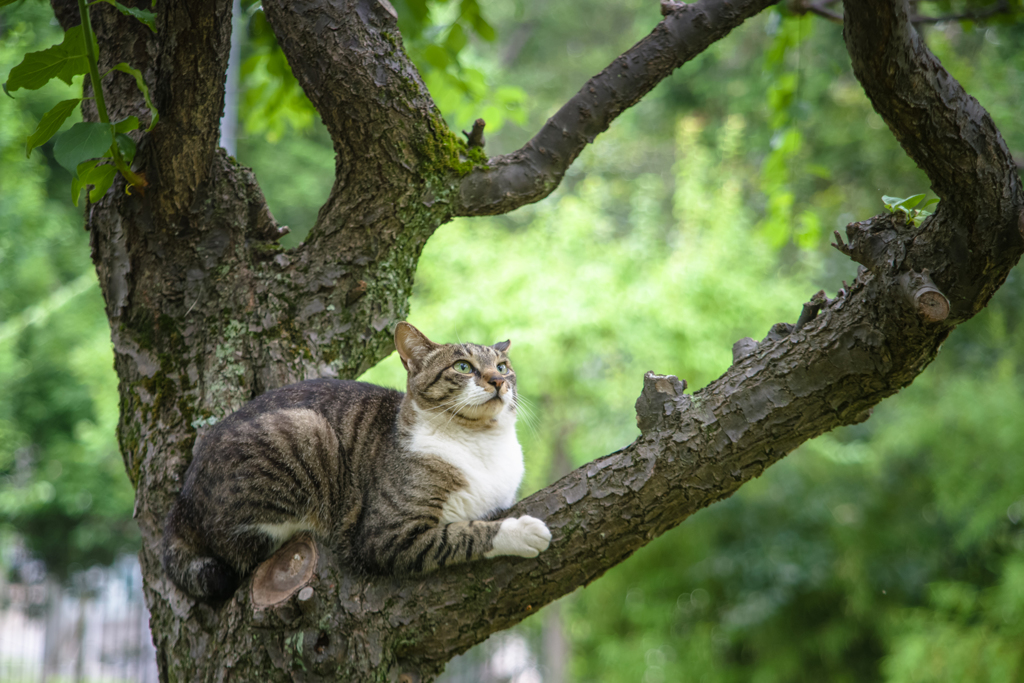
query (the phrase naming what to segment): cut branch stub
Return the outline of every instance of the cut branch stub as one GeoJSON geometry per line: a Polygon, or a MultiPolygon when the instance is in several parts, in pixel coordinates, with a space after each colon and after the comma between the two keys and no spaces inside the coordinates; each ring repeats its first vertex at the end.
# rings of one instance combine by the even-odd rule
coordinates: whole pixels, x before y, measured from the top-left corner
{"type": "Polygon", "coordinates": [[[802,311],[792,331],[795,332],[799,330],[808,323],[812,321],[827,303],[828,299],[823,290],[819,290],[816,294],[812,296],[811,300],[803,305],[802,311]]]}
{"type": "Polygon", "coordinates": [[[471,149],[476,148],[483,148],[485,143],[483,131],[486,124],[483,118],[478,118],[475,121],[469,134],[463,131],[463,135],[467,136],[467,147],[471,149]]]}
{"type": "Polygon", "coordinates": [[[261,610],[282,604],[306,586],[314,576],[319,556],[316,544],[310,536],[303,534],[291,540],[257,568],[253,579],[251,596],[254,609],[261,610]]]}
{"type": "Polygon", "coordinates": [[[838,232],[834,232],[837,241],[831,245],[852,259],[874,272],[893,272],[897,264],[902,262],[906,249],[895,222],[898,218],[893,215],[882,214],[867,220],[848,224],[846,230],[848,244],[844,244],[838,232]]]}
{"type": "Polygon", "coordinates": [[[644,387],[636,402],[637,424],[641,431],[647,431],[657,426],[665,416],[670,415],[680,401],[688,402],[685,392],[687,385],[685,380],[680,380],[674,375],[661,375],[648,371],[644,377],[644,387]]]}
{"type": "Polygon", "coordinates": [[[900,275],[899,280],[901,290],[907,302],[923,321],[931,323],[943,321],[949,316],[950,304],[946,296],[936,287],[929,274],[929,270],[925,268],[919,273],[915,271],[907,271],[900,275]]]}
{"type": "Polygon", "coordinates": [[[302,588],[298,592],[297,600],[299,608],[306,617],[314,621],[319,608],[319,600],[312,586],[307,585],[302,588]]]}

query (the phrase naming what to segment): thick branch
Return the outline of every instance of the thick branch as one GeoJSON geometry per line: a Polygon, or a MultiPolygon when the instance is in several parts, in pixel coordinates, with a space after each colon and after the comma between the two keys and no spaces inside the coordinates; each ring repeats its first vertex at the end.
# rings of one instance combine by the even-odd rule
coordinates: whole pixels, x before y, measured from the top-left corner
{"type": "MultiPolygon", "coordinates": [[[[397,215],[398,206],[421,200],[427,182],[447,168],[456,138],[448,129],[415,68],[402,47],[395,11],[387,0],[345,0],[341,2],[310,0],[300,3],[271,0],[262,4],[297,79],[321,116],[333,140],[337,157],[335,184],[307,241],[313,249],[336,261],[376,260],[410,221],[397,215]],[[393,208],[384,214],[365,207],[365,198],[388,196],[393,208]],[[367,249],[366,231],[384,225],[386,234],[367,249]]],[[[445,199],[431,195],[426,201],[431,204],[445,199]]],[[[425,241],[430,232],[416,237],[425,241]]]]}
{"type": "MultiPolygon", "coordinates": [[[[908,242],[905,256],[894,255],[901,269],[921,272],[926,268],[950,302],[950,320],[962,321],[981,308],[1005,277],[1007,260],[1015,264],[1021,249],[1021,183],[1009,151],[988,113],[950,76],[923,43],[908,19],[907,3],[884,0],[846,2],[844,34],[855,72],[872,102],[909,155],[928,174],[934,190],[942,200],[935,215],[921,227],[921,237],[908,242]]],[[[905,224],[901,230],[915,230],[905,224]]]]}
{"type": "Polygon", "coordinates": [[[564,173],[586,145],[607,128],[618,115],[635,104],[660,81],[746,20],[778,0],[703,0],[695,4],[674,3],[663,5],[668,13],[651,34],[618,58],[601,73],[588,81],[579,92],[564,105],[524,147],[514,153],[490,159],[487,168],[474,170],[462,180],[456,215],[467,216],[501,214],[545,197],[557,187],[564,173]]]}
{"type": "MultiPolygon", "coordinates": [[[[310,359],[299,378],[335,374],[354,377],[388,354],[393,347],[387,327],[404,317],[420,250],[435,228],[450,218],[453,166],[460,164],[459,151],[466,148],[446,126],[415,68],[403,50],[394,10],[387,0],[306,0],[298,3],[269,0],[262,5],[295,74],[329,130],[337,156],[334,186],[304,244],[290,253],[278,254],[266,273],[273,281],[289,305],[252,323],[264,327],[301,329],[303,337],[288,336],[291,347],[279,355],[310,359]]],[[[271,377],[261,389],[277,386],[284,377],[271,377]]]]}
{"type": "Polygon", "coordinates": [[[152,132],[151,162],[147,164],[151,189],[162,209],[173,219],[190,208],[201,185],[208,180],[219,145],[219,122],[223,113],[227,64],[230,47],[232,4],[230,0],[192,0],[179,2],[160,3],[157,38],[160,42],[160,58],[156,68],[155,103],[160,113],[160,123],[152,132]]]}
{"type": "Polygon", "coordinates": [[[995,205],[1009,192],[1019,192],[1019,183],[1011,155],[988,114],[974,98],[967,94],[924,45],[909,19],[906,3],[887,0],[859,0],[845,3],[845,37],[855,72],[876,110],[880,113],[911,158],[928,174],[939,197],[955,201],[965,212],[972,212],[977,205],[995,205]]]}

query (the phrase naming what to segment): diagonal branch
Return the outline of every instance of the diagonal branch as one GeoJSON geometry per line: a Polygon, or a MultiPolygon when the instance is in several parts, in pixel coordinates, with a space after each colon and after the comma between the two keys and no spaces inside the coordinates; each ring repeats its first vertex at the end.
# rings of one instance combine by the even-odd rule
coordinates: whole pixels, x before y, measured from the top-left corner
{"type": "Polygon", "coordinates": [[[914,15],[909,18],[912,24],[920,24],[939,23],[949,21],[982,21],[988,18],[1002,14],[1010,14],[1012,11],[1008,0],[1002,0],[986,8],[955,14],[936,16],[914,15]]]}
{"type": "Polygon", "coordinates": [[[557,187],[566,170],[585,147],[607,128],[618,115],[635,104],[662,80],[743,22],[778,0],[703,0],[695,5],[663,1],[662,10],[666,17],[652,32],[592,79],[554,115],[530,141],[516,152],[490,159],[486,168],[474,170],[462,180],[455,215],[467,216],[501,214],[545,197],[557,187]]]}

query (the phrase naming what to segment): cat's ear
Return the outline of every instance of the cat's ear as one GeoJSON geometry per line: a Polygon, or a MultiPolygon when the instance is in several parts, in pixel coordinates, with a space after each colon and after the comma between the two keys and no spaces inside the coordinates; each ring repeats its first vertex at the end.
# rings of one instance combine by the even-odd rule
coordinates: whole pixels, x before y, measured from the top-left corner
{"type": "Polygon", "coordinates": [[[395,330],[395,345],[406,371],[410,370],[410,363],[417,365],[436,345],[412,325],[406,322],[399,322],[395,330]]]}
{"type": "Polygon", "coordinates": [[[501,352],[507,354],[511,347],[511,343],[510,339],[505,341],[496,343],[492,347],[501,352]]]}

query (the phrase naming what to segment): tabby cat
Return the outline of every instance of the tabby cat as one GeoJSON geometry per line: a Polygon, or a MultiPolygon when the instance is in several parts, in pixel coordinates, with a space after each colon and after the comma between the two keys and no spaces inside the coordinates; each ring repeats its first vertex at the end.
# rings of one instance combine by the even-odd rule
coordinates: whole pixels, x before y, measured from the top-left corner
{"type": "Polygon", "coordinates": [[[297,532],[310,531],[333,548],[349,565],[373,573],[397,575],[422,574],[445,566],[502,555],[533,557],[548,548],[552,534],[541,520],[528,516],[492,521],[477,521],[512,505],[523,474],[522,452],[515,433],[516,403],[515,374],[508,358],[509,340],[488,347],[474,344],[435,344],[410,324],[402,322],[395,329],[395,344],[408,374],[406,394],[362,382],[321,379],[297,383],[261,395],[216,425],[197,445],[180,494],[166,521],[162,559],[168,576],[184,591],[198,600],[219,601],[232,596],[242,578],[297,532]]]}

